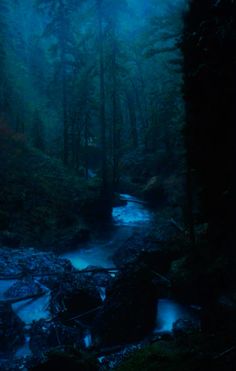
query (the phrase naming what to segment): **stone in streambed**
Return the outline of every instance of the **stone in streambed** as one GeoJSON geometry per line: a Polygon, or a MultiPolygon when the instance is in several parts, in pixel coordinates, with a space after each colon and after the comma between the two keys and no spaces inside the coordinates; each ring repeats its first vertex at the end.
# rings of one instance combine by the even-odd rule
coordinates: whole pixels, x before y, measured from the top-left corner
{"type": "Polygon", "coordinates": [[[41,321],[34,322],[31,328],[30,333],[30,348],[34,356],[40,357],[46,352],[58,347],[68,347],[83,348],[83,331],[78,328],[74,328],[70,326],[66,326],[58,322],[52,321],[53,322],[48,322],[44,320],[39,320],[41,321]]]}
{"type": "Polygon", "coordinates": [[[29,277],[25,278],[25,279],[18,281],[14,284],[4,293],[4,297],[9,298],[19,298],[27,296],[39,295],[43,293],[43,290],[39,283],[35,282],[33,278],[29,277]]]}
{"type": "Polygon", "coordinates": [[[128,269],[120,273],[108,289],[107,293],[107,297],[102,310],[97,319],[98,337],[103,345],[108,346],[116,345],[124,343],[131,342],[142,339],[151,332],[154,326],[156,317],[156,305],[157,295],[156,290],[152,282],[152,278],[149,271],[144,267],[142,268],[133,266],[128,269]]]}

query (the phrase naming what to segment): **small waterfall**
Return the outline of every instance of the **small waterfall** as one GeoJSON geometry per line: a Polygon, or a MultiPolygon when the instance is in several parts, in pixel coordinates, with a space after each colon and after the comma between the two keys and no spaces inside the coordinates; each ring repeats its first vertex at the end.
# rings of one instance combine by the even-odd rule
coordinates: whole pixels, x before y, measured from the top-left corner
{"type": "Polygon", "coordinates": [[[194,322],[198,321],[198,317],[196,314],[196,310],[195,312],[191,307],[185,306],[174,301],[169,299],[162,299],[158,301],[157,308],[157,321],[155,331],[155,333],[167,332],[171,332],[173,330],[173,326],[175,322],[179,320],[179,319],[190,320],[194,322]]]}
{"type": "Polygon", "coordinates": [[[104,287],[99,287],[98,290],[99,288],[99,293],[102,301],[104,302],[106,299],[106,288],[104,287]]]}
{"type": "Polygon", "coordinates": [[[30,343],[30,336],[27,335],[25,338],[25,342],[24,345],[23,345],[17,349],[16,354],[15,352],[15,357],[17,358],[21,358],[29,356],[33,355],[32,354],[29,343],[30,343]]]}
{"type": "Polygon", "coordinates": [[[92,344],[93,344],[92,339],[92,335],[90,331],[91,330],[87,330],[85,333],[84,340],[83,338],[85,347],[87,349],[91,348],[92,344]]]}

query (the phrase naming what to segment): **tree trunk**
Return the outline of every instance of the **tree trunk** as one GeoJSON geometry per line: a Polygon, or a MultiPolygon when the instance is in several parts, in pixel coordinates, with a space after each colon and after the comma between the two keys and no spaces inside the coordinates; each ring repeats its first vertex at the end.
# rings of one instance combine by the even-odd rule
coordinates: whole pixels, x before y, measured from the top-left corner
{"type": "Polygon", "coordinates": [[[103,29],[102,0],[97,0],[98,21],[99,27],[99,66],[100,88],[100,127],[102,160],[101,168],[102,172],[102,193],[106,194],[108,184],[107,175],[107,153],[106,132],[107,128],[106,127],[105,101],[105,79],[104,56],[104,48],[103,29]]]}

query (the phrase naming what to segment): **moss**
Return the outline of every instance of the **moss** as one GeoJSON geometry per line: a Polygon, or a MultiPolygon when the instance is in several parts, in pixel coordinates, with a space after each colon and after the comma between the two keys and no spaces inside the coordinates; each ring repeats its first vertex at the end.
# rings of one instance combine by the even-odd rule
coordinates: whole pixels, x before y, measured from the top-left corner
{"type": "Polygon", "coordinates": [[[134,354],[120,366],[115,371],[207,371],[211,370],[220,371],[231,371],[234,363],[235,365],[235,354],[231,354],[230,357],[222,358],[217,356],[223,352],[221,351],[231,347],[230,345],[224,337],[218,338],[211,335],[208,336],[200,333],[190,335],[188,345],[186,342],[174,340],[170,341],[160,341],[139,351],[134,354]]]}
{"type": "Polygon", "coordinates": [[[66,168],[58,161],[49,157],[27,145],[24,141],[20,140],[12,134],[3,132],[0,127],[0,146],[2,149],[0,153],[0,202],[1,206],[0,217],[0,230],[9,230],[9,232],[16,232],[22,237],[22,244],[35,244],[56,245],[61,239],[65,240],[66,234],[66,230],[68,230],[68,237],[72,229],[77,229],[82,225],[86,224],[85,217],[90,216],[98,212],[102,215],[103,213],[108,212],[105,205],[100,202],[99,187],[97,183],[89,186],[85,179],[80,178],[74,173],[66,168]]]}
{"type": "Polygon", "coordinates": [[[158,371],[156,370],[165,371],[178,371],[176,370],[187,371],[193,370],[191,363],[193,363],[190,352],[177,346],[174,342],[159,342],[148,347],[143,350],[136,353],[127,361],[116,370],[119,371],[158,371]]]}

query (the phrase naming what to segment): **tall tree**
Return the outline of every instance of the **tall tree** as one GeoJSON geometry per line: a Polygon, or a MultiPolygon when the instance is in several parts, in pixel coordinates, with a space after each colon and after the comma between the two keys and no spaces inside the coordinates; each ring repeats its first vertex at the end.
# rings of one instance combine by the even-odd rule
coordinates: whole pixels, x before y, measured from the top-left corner
{"type": "Polygon", "coordinates": [[[58,69],[61,85],[62,121],[63,119],[63,139],[64,145],[63,156],[64,164],[69,165],[69,137],[70,125],[68,113],[69,94],[68,91],[68,70],[70,65],[72,49],[74,41],[71,23],[71,17],[72,13],[79,5],[77,1],[71,0],[70,2],[62,0],[38,0],[38,4],[39,8],[44,10],[48,15],[49,19],[44,35],[48,37],[53,37],[57,40],[53,46],[53,50],[56,51],[56,55],[58,63],[58,69]]]}
{"type": "Polygon", "coordinates": [[[107,138],[106,140],[107,132],[106,114],[105,89],[105,77],[104,54],[104,27],[103,4],[103,0],[96,0],[97,11],[98,17],[98,26],[99,34],[98,38],[99,42],[99,73],[100,93],[99,104],[100,110],[99,108],[100,114],[99,113],[100,126],[101,146],[102,152],[102,191],[105,192],[107,191],[108,182],[107,175],[107,138]]]}

